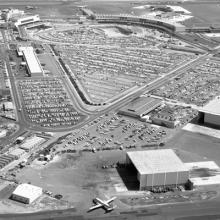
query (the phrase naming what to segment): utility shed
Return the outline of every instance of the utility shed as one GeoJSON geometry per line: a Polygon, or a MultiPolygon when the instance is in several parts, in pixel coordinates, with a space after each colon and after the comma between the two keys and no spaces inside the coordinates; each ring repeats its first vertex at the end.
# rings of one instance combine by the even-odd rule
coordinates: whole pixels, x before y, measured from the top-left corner
{"type": "Polygon", "coordinates": [[[35,200],[42,195],[42,188],[29,184],[25,183],[21,184],[16,188],[12,194],[12,199],[26,204],[30,204],[35,200]]]}
{"type": "Polygon", "coordinates": [[[153,187],[162,186],[172,186],[183,185],[188,181],[189,177],[189,170],[179,158],[172,149],[159,149],[161,150],[156,150],[138,151],[128,152],[126,157],[127,163],[134,166],[137,172],[137,178],[140,184],[139,187],[140,190],[149,189],[153,187]]]}
{"type": "Polygon", "coordinates": [[[209,103],[199,110],[200,114],[200,120],[201,118],[203,122],[204,120],[204,123],[212,125],[219,127],[220,127],[220,96],[217,97],[209,102],[209,103]]]}

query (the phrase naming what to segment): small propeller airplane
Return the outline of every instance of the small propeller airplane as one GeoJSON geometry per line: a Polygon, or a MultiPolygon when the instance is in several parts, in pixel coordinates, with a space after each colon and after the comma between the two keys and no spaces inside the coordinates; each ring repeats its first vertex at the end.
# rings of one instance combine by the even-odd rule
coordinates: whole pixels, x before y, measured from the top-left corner
{"type": "Polygon", "coordinates": [[[106,212],[109,212],[115,209],[116,207],[117,206],[113,206],[112,202],[117,198],[115,197],[113,197],[108,200],[104,201],[98,198],[95,198],[93,201],[95,205],[89,208],[88,212],[89,210],[89,212],[99,208],[101,208],[105,209],[106,212]]]}

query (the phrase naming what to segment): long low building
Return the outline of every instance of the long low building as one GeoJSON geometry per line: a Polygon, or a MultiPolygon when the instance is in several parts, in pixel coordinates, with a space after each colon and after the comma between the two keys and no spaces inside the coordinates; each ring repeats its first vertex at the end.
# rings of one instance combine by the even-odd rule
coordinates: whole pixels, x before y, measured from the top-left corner
{"type": "Polygon", "coordinates": [[[160,19],[152,18],[144,18],[140,16],[136,16],[128,14],[122,14],[118,15],[112,14],[95,14],[95,19],[100,23],[110,23],[129,24],[140,25],[146,27],[152,27],[162,29],[169,32],[184,32],[186,29],[187,28],[183,25],[177,22],[165,21],[160,19]]]}
{"type": "Polygon", "coordinates": [[[29,204],[31,203],[41,196],[43,192],[42,188],[29,184],[25,183],[21,184],[16,188],[12,194],[11,198],[14,200],[27,204],[29,204]]]}
{"type": "Polygon", "coordinates": [[[188,181],[189,177],[189,170],[179,158],[172,149],[161,149],[159,150],[135,151],[131,152],[127,152],[126,160],[128,164],[133,166],[136,170],[137,174],[137,178],[139,182],[139,190],[151,189],[155,187],[164,186],[173,186],[184,185],[188,181]]]}
{"type": "Polygon", "coordinates": [[[12,18],[12,22],[13,21],[15,26],[17,27],[21,25],[27,24],[35,22],[40,21],[40,19],[39,15],[26,15],[22,14],[22,15],[15,16],[12,18]]]}
{"type": "Polygon", "coordinates": [[[134,99],[131,103],[130,103],[126,106],[122,108],[119,110],[119,114],[125,115],[128,116],[140,118],[147,114],[154,109],[159,106],[160,106],[162,101],[160,99],[149,97],[143,97],[145,96],[134,99]]]}
{"type": "Polygon", "coordinates": [[[32,149],[40,146],[45,140],[46,139],[37,136],[33,136],[33,137],[26,139],[20,146],[20,148],[28,152],[32,150],[32,149]]]}
{"type": "Polygon", "coordinates": [[[35,52],[34,51],[33,47],[19,47],[18,50],[18,55],[22,55],[24,58],[27,65],[27,70],[28,68],[29,75],[37,76],[40,75],[40,77],[43,73],[43,70],[39,61],[35,52]]]}
{"type": "Polygon", "coordinates": [[[200,114],[200,121],[205,123],[206,124],[218,127],[220,127],[220,96],[217,97],[209,102],[209,103],[199,110],[200,114]]]}

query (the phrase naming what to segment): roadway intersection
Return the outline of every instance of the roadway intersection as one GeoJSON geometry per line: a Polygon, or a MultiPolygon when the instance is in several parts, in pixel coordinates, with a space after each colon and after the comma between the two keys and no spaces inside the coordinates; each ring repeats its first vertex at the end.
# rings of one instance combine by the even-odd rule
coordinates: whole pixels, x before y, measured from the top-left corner
{"type": "MultiPolygon", "coordinates": [[[[99,117],[100,116],[111,111],[116,111],[137,97],[159,87],[167,82],[172,78],[174,78],[180,75],[188,69],[201,63],[212,56],[214,52],[209,52],[199,56],[195,59],[185,63],[150,83],[139,88],[129,93],[123,97],[99,109],[91,110],[91,106],[86,106],[82,101],[76,91],[73,87],[66,74],[60,65],[58,59],[54,56],[54,61],[60,69],[60,77],[62,80],[64,85],[70,96],[76,110],[81,113],[87,115],[86,119],[82,122],[72,127],[55,129],[47,128],[43,128],[38,125],[31,124],[27,119],[23,110],[17,89],[15,76],[13,74],[7,54],[8,45],[6,41],[6,45],[1,45],[1,52],[6,63],[10,81],[11,83],[13,100],[16,107],[17,120],[20,127],[20,131],[17,131],[16,135],[21,134],[25,131],[43,131],[64,132],[68,133],[74,129],[78,129],[99,117]]],[[[187,220],[196,219],[191,216],[201,216],[197,219],[220,219],[220,201],[205,201],[207,202],[196,203],[166,204],[168,205],[145,208],[143,213],[142,209],[129,210],[131,211],[118,210],[114,213],[103,215],[99,217],[87,214],[83,215],[76,215],[76,209],[69,209],[60,211],[51,211],[27,214],[16,214],[0,215],[0,219],[15,219],[19,220],[30,219],[84,219],[147,219],[153,219],[158,220],[162,219],[173,220],[187,220]]]]}

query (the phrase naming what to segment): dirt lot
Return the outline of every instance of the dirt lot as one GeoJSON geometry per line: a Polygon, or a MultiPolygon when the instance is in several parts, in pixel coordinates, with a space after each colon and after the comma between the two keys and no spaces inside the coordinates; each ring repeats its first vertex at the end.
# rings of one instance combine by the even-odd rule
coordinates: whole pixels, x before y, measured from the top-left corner
{"type": "Polygon", "coordinates": [[[180,152],[189,152],[184,155],[184,153],[182,153],[183,157],[184,158],[180,158],[185,162],[195,161],[208,160],[214,160],[219,166],[220,164],[220,147],[219,149],[220,144],[220,140],[212,137],[207,136],[185,131],[182,130],[169,141],[166,145],[166,147],[174,148],[179,149],[180,152]]]}
{"type": "Polygon", "coordinates": [[[130,3],[124,2],[97,2],[99,3],[92,1],[88,1],[90,2],[87,2],[89,8],[96,13],[105,14],[118,14],[122,13],[123,14],[127,13],[131,13],[132,9],[132,5],[130,3]]]}
{"type": "Polygon", "coordinates": [[[79,210],[87,210],[92,204],[92,200],[97,196],[104,199],[113,196],[114,190],[112,187],[112,182],[109,175],[112,171],[108,170],[107,173],[102,167],[103,164],[110,164],[110,165],[119,161],[125,161],[125,153],[122,151],[109,151],[107,152],[99,152],[95,154],[91,153],[75,154],[67,154],[60,157],[56,157],[53,161],[48,164],[44,166],[35,161],[32,165],[28,167],[23,169],[17,176],[20,182],[30,182],[34,185],[40,186],[47,190],[51,191],[54,194],[63,194],[63,200],[70,202],[79,210]]]}
{"type": "MultiPolygon", "coordinates": [[[[17,175],[17,179],[21,182],[30,182],[35,185],[40,186],[47,190],[51,191],[55,194],[63,194],[63,201],[67,201],[75,207],[77,212],[81,212],[85,213],[92,204],[92,200],[96,197],[106,199],[116,195],[119,199],[115,202],[119,208],[142,206],[160,203],[175,202],[186,202],[190,200],[203,200],[210,199],[217,196],[217,191],[215,190],[203,188],[192,192],[181,193],[180,191],[174,193],[170,192],[163,194],[155,194],[143,192],[135,193],[138,188],[138,184],[134,177],[134,173],[129,172],[124,168],[115,168],[110,166],[118,162],[123,163],[125,162],[125,151],[116,150],[114,151],[104,151],[95,153],[87,153],[65,154],[61,156],[55,156],[54,160],[46,165],[42,165],[40,161],[35,161],[32,165],[23,169],[17,175]],[[103,165],[108,165],[109,168],[103,170],[103,165]]],[[[205,159],[202,155],[206,153],[203,148],[202,151],[196,146],[197,151],[193,152],[192,147],[190,152],[184,151],[184,139],[188,139],[185,134],[180,133],[176,136],[180,141],[182,149],[176,150],[176,152],[181,158],[185,162],[200,161],[205,159]],[[198,154],[201,151],[201,156],[198,154]]],[[[174,144],[176,138],[169,143],[173,148],[178,146],[174,144]]],[[[194,146],[188,142],[185,141],[186,146],[194,146]]],[[[194,145],[195,141],[192,136],[188,141],[194,141],[194,145]]],[[[104,210],[97,210],[96,214],[104,210]]],[[[208,159],[212,159],[210,156],[208,159]]]]}
{"type": "Polygon", "coordinates": [[[219,17],[220,9],[220,5],[218,4],[193,4],[195,5],[189,4],[184,4],[184,8],[190,11],[192,14],[193,15],[202,21],[206,23],[215,24],[219,23],[220,21],[220,15],[219,17]]]}
{"type": "Polygon", "coordinates": [[[78,1],[69,3],[67,4],[66,2],[65,4],[60,1],[54,1],[56,0],[50,1],[52,0],[46,1],[33,1],[35,0],[29,1],[21,1],[19,2],[18,0],[10,1],[4,1],[0,0],[0,4],[2,8],[7,8],[10,6],[14,7],[12,8],[17,8],[21,10],[25,10],[28,13],[34,13],[38,14],[42,17],[60,18],[64,17],[68,17],[72,15],[81,14],[80,10],[76,7],[76,5],[78,1]],[[30,10],[26,10],[26,8],[24,8],[28,5],[32,5],[37,7],[36,9],[30,10]]]}

